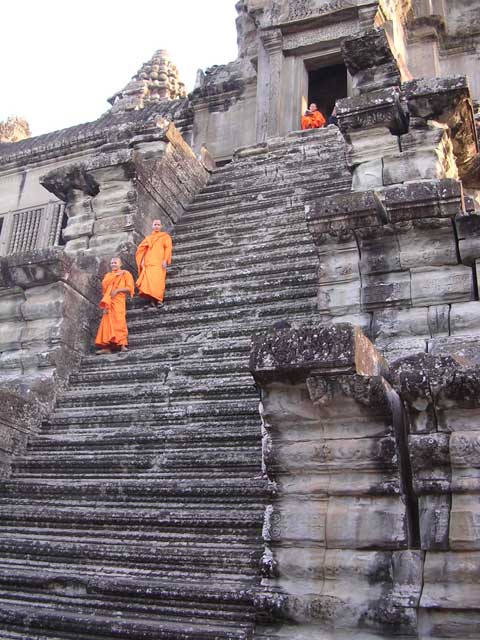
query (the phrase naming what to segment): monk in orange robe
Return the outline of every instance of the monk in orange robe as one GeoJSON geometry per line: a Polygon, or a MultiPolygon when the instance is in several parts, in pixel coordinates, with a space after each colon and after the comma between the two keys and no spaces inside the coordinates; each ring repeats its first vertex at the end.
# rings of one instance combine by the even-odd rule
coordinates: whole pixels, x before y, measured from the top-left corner
{"type": "Polygon", "coordinates": [[[152,233],[145,238],[139,245],[136,252],[136,259],[139,275],[136,283],[141,297],[147,300],[148,304],[145,309],[150,307],[157,308],[162,306],[164,297],[167,265],[171,265],[172,247],[172,241],[170,235],[162,230],[162,225],[161,220],[153,220],[152,227],[152,233]]]}
{"type": "Polygon", "coordinates": [[[113,257],[110,263],[111,271],[104,276],[102,283],[102,292],[103,296],[99,304],[103,314],[95,341],[99,354],[110,353],[112,349],[123,351],[127,351],[128,339],[128,331],[126,323],[126,297],[128,293],[132,297],[134,293],[134,283],[132,275],[126,270],[121,269],[122,264],[120,257],[113,257]]]}
{"type": "Polygon", "coordinates": [[[318,109],[316,104],[312,103],[309,108],[302,117],[301,122],[301,130],[310,129],[321,128],[326,125],[326,121],[322,113],[318,109]]]}

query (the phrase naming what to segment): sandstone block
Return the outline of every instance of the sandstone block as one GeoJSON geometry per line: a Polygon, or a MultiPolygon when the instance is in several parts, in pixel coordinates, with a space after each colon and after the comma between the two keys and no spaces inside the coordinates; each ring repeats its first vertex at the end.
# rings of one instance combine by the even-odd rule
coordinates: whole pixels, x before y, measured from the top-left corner
{"type": "Polygon", "coordinates": [[[473,297],[473,282],[471,269],[463,265],[458,265],[454,266],[446,266],[440,270],[431,267],[417,268],[410,269],[411,277],[411,291],[412,301],[414,305],[428,306],[446,303],[463,302],[470,301],[473,297]]]}
{"type": "Polygon", "coordinates": [[[383,157],[383,184],[386,186],[419,180],[429,180],[442,179],[450,176],[443,156],[434,150],[418,150],[416,151],[408,151],[391,155],[387,155],[383,157]]]}
{"type": "Polygon", "coordinates": [[[409,270],[365,276],[362,280],[363,286],[361,292],[362,309],[367,310],[371,310],[393,306],[410,306],[412,302],[411,279],[409,270]]]}
{"type": "Polygon", "coordinates": [[[365,497],[360,498],[350,497],[333,497],[329,499],[326,532],[326,540],[328,547],[343,549],[360,549],[377,547],[383,549],[400,549],[407,546],[407,526],[405,505],[396,497],[365,497]]]}
{"type": "Polygon", "coordinates": [[[367,191],[371,189],[377,189],[383,187],[383,160],[381,159],[372,160],[355,166],[352,179],[352,190],[357,192],[362,191],[367,191]]]}

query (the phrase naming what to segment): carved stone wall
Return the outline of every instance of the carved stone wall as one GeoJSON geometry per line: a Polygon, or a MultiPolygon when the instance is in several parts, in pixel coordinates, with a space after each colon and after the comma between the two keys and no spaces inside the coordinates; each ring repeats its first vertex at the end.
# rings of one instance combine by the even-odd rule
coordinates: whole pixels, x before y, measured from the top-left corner
{"type": "Polygon", "coordinates": [[[64,216],[64,207],[62,203],[52,202],[45,205],[7,213],[1,217],[0,240],[0,255],[11,255],[31,250],[45,248],[51,246],[58,246],[62,241],[62,228],[64,216]]]}
{"type": "Polygon", "coordinates": [[[51,248],[0,258],[0,367],[2,371],[2,387],[7,386],[23,395],[27,392],[42,403],[44,410],[48,409],[56,394],[89,345],[91,338],[91,321],[96,318],[99,281],[66,256],[61,248],[51,248]]]}
{"type": "Polygon", "coordinates": [[[478,484],[479,452],[479,389],[480,373],[477,362],[466,357],[460,363],[455,358],[421,354],[398,360],[388,376],[404,402],[409,416],[409,452],[413,477],[413,487],[418,498],[421,547],[425,554],[424,584],[419,606],[419,630],[422,637],[476,637],[480,623],[480,604],[476,576],[480,568],[479,488],[478,484]]]}
{"type": "Polygon", "coordinates": [[[417,501],[412,490],[403,410],[399,398],[382,376],[385,371],[385,363],[366,338],[349,324],[330,327],[315,326],[272,331],[256,339],[251,356],[251,371],[261,390],[261,411],[264,429],[263,452],[266,471],[275,488],[274,497],[266,512],[264,531],[263,588],[258,605],[273,613],[274,624],[265,624],[259,637],[313,638],[322,633],[331,638],[344,638],[360,628],[385,638],[398,634],[415,637],[418,628],[417,613],[422,586],[423,554],[418,548],[418,518],[417,501]]]}
{"type": "Polygon", "coordinates": [[[184,207],[207,180],[208,174],[173,125],[164,121],[162,126],[131,139],[123,147],[113,152],[100,153],[87,162],[65,165],[44,176],[42,182],[43,186],[66,203],[68,223],[63,233],[66,253],[88,255],[97,257],[111,256],[118,252],[126,253],[149,231],[152,219],[160,218],[168,230],[182,215],[184,207]]]}

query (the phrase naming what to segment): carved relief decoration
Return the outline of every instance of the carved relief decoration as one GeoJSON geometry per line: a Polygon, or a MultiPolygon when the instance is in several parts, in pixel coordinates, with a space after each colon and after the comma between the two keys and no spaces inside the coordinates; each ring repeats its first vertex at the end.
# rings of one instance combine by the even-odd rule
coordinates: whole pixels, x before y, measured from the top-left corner
{"type": "Polygon", "coordinates": [[[286,22],[299,20],[317,17],[357,6],[354,2],[347,0],[332,0],[328,1],[316,0],[288,0],[287,7],[284,2],[279,1],[275,2],[271,11],[271,16],[273,23],[286,22]]]}

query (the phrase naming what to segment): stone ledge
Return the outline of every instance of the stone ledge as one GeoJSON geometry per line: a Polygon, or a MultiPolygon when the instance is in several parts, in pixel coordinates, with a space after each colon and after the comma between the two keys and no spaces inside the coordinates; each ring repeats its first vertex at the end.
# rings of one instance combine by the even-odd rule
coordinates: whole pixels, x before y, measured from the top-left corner
{"type": "Polygon", "coordinates": [[[354,374],[373,376],[380,375],[386,366],[385,361],[358,327],[346,323],[327,326],[273,329],[254,338],[250,359],[250,370],[256,381],[263,384],[278,380],[305,380],[312,373],[327,375],[354,374]]]}

